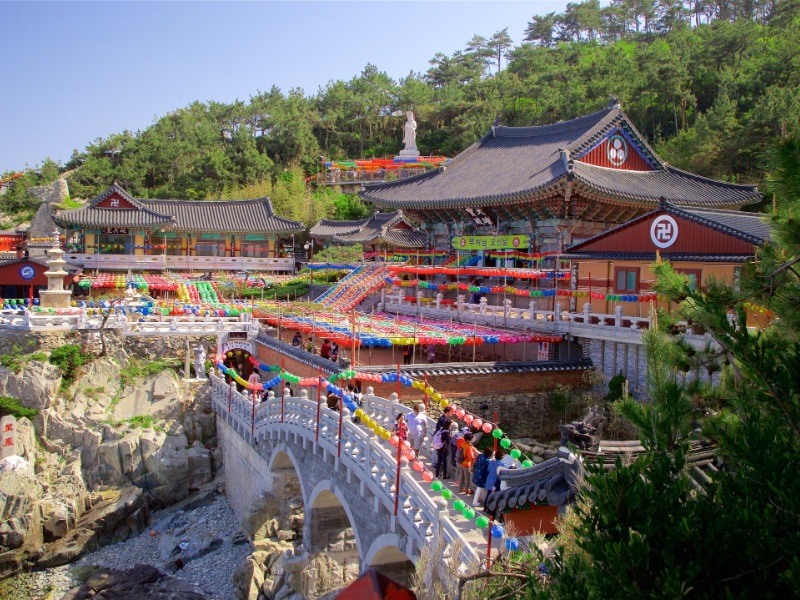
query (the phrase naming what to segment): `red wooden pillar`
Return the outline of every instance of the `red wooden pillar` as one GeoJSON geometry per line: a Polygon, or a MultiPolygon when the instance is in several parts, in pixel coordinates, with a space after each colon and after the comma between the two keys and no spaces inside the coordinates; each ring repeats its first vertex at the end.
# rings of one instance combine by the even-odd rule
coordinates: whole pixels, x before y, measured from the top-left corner
{"type": "Polygon", "coordinates": [[[401,374],[400,369],[400,365],[398,362],[397,367],[397,390],[398,400],[399,402],[401,386],[400,377],[401,374]]]}
{"type": "Polygon", "coordinates": [[[342,409],[343,405],[342,398],[339,398],[338,402],[339,416],[338,434],[337,451],[337,456],[340,457],[341,455],[342,429],[343,431],[343,413],[342,409]]]}
{"type": "Polygon", "coordinates": [[[319,441],[320,420],[321,406],[322,387],[321,366],[318,370],[318,396],[316,418],[316,434],[315,443],[319,441]]]}
{"type": "Polygon", "coordinates": [[[397,516],[398,511],[399,499],[400,478],[401,472],[401,462],[402,444],[403,440],[398,437],[397,450],[396,480],[395,491],[394,516],[397,516]]]}
{"type": "Polygon", "coordinates": [[[492,535],[492,528],[494,520],[494,517],[490,515],[489,520],[488,532],[487,539],[487,551],[486,568],[487,570],[491,569],[491,557],[492,535]]]}

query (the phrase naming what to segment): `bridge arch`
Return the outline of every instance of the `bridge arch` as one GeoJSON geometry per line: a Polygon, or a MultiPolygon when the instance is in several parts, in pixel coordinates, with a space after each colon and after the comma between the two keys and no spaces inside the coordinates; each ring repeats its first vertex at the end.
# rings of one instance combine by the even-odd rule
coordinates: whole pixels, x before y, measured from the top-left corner
{"type": "Polygon", "coordinates": [[[399,536],[394,533],[383,533],[372,542],[364,560],[364,569],[370,567],[389,578],[403,585],[410,587],[416,571],[415,564],[409,556],[400,549],[401,542],[399,536]]]}
{"type": "Polygon", "coordinates": [[[322,480],[317,483],[309,497],[307,503],[304,539],[308,541],[306,548],[313,553],[323,551],[336,557],[337,562],[350,563],[354,557],[359,564],[362,556],[362,546],[356,525],[357,521],[342,494],[330,480],[322,480]]]}
{"type": "Polygon", "coordinates": [[[269,462],[270,486],[272,494],[278,501],[281,508],[279,517],[281,529],[291,529],[295,531],[296,536],[303,536],[303,527],[297,525],[296,515],[302,515],[305,507],[306,489],[306,484],[300,473],[299,462],[290,448],[286,444],[282,444],[272,452],[269,462]]]}

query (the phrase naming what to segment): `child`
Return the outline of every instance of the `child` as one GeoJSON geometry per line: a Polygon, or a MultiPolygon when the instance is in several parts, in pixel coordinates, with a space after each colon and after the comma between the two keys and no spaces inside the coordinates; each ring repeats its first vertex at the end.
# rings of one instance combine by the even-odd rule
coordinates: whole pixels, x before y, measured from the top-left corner
{"type": "Polygon", "coordinates": [[[396,417],[396,422],[394,426],[393,433],[398,436],[401,442],[406,440],[408,432],[408,427],[405,421],[405,417],[403,413],[398,413],[396,417]]]}
{"type": "Polygon", "coordinates": [[[477,507],[484,499],[487,495],[486,485],[491,463],[494,462],[492,447],[486,447],[476,461],[472,480],[475,486],[475,491],[473,503],[473,507],[477,507]]]}
{"type": "Polygon", "coordinates": [[[477,451],[472,445],[473,434],[470,432],[466,432],[458,444],[457,458],[458,464],[458,482],[460,487],[461,493],[468,495],[472,495],[472,471],[476,459],[477,451]]]}

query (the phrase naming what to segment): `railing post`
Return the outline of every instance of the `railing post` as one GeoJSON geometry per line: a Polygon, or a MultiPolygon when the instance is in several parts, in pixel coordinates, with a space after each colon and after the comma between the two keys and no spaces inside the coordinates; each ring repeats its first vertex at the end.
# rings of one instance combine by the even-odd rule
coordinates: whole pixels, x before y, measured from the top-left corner
{"type": "Polygon", "coordinates": [[[590,302],[586,302],[583,307],[583,321],[584,325],[591,325],[591,313],[592,305],[590,302]]]}
{"type": "Polygon", "coordinates": [[[536,320],[536,301],[533,300],[529,302],[529,319],[533,322],[537,321],[536,320]]]}
{"type": "Polygon", "coordinates": [[[560,322],[560,319],[562,310],[562,306],[560,302],[555,302],[554,305],[554,310],[553,319],[554,323],[556,323],[560,322]]]}
{"type": "Polygon", "coordinates": [[[401,373],[400,369],[400,365],[398,362],[397,367],[397,395],[399,400],[401,386],[400,377],[401,373]]]}
{"type": "Polygon", "coordinates": [[[421,307],[422,303],[423,293],[422,291],[417,291],[416,295],[417,297],[417,316],[421,315],[421,307]]]}
{"type": "Polygon", "coordinates": [[[623,309],[622,306],[618,305],[615,309],[614,313],[615,317],[615,326],[617,327],[621,327],[622,323],[622,313],[623,309]]]}
{"type": "Polygon", "coordinates": [[[284,392],[282,396],[281,397],[281,423],[284,423],[285,417],[285,399],[289,393],[290,393],[288,389],[284,388],[284,392]]]}
{"type": "Polygon", "coordinates": [[[230,416],[231,411],[232,397],[233,380],[233,376],[231,374],[230,378],[229,387],[228,409],[228,415],[230,416]]]}

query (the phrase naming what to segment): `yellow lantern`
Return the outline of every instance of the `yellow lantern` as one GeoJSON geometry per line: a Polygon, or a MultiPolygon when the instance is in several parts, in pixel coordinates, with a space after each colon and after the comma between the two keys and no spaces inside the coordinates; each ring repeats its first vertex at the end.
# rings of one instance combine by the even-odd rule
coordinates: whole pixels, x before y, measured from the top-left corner
{"type": "Polygon", "coordinates": [[[432,394],[432,399],[436,402],[437,402],[441,401],[442,397],[440,393],[436,392],[432,394]]]}
{"type": "Polygon", "coordinates": [[[436,391],[431,387],[429,386],[425,388],[425,393],[429,395],[431,395],[436,391]]]}
{"type": "MultiPolygon", "coordinates": [[[[364,413],[363,409],[359,408],[357,409],[356,409],[354,413],[356,417],[363,418],[364,418],[364,413]]],[[[364,419],[365,422],[367,422],[367,419],[364,419]]]]}
{"type": "Polygon", "coordinates": [[[449,404],[447,400],[441,400],[439,404],[440,407],[443,411],[449,404]]]}

